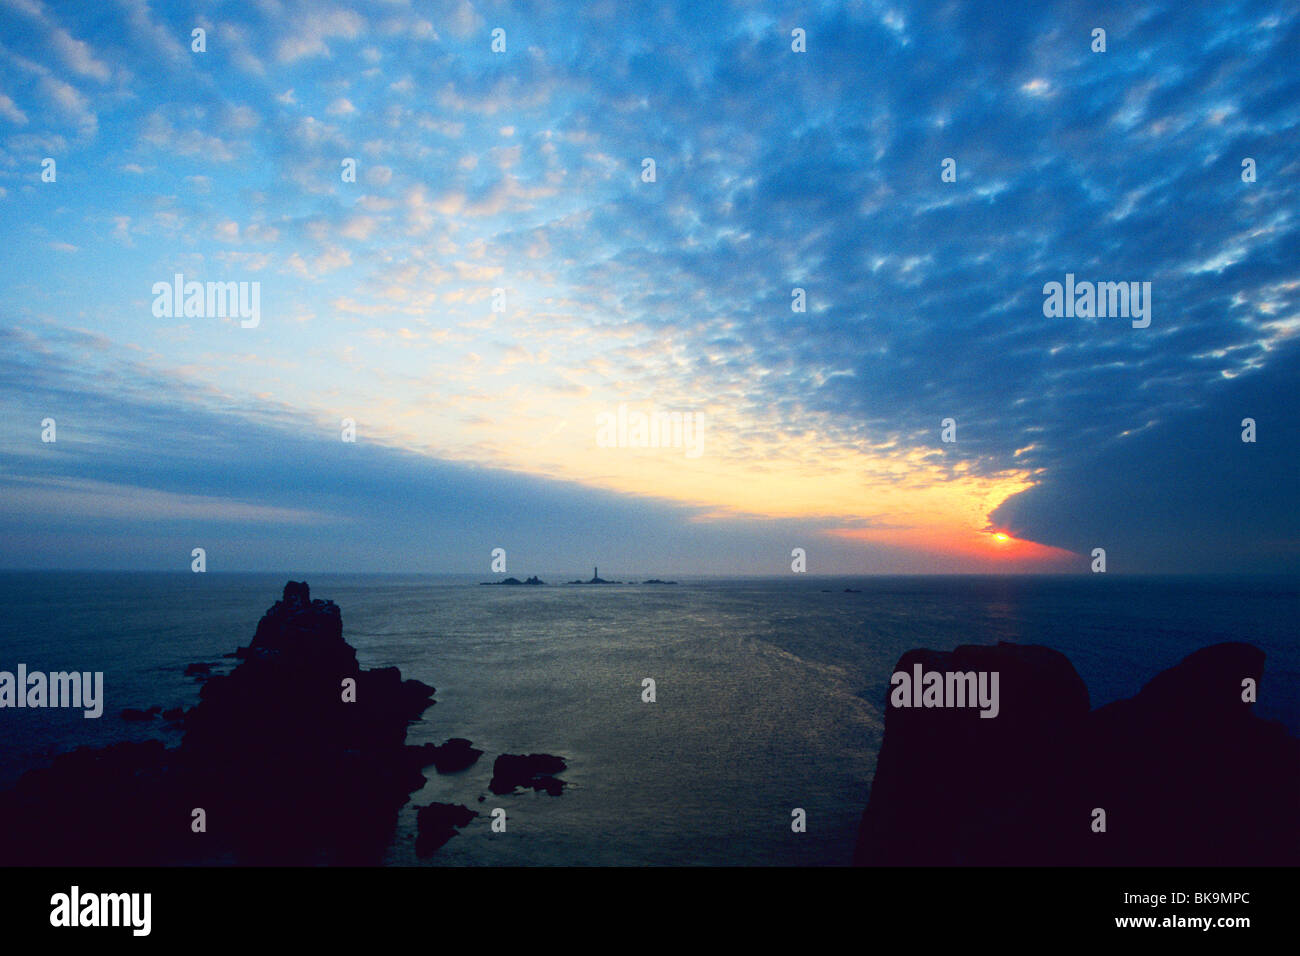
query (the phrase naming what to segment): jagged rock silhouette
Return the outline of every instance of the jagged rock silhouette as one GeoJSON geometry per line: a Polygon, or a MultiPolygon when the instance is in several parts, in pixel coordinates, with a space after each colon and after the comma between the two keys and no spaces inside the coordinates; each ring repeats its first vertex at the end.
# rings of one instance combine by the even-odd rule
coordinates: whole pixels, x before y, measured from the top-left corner
{"type": "Polygon", "coordinates": [[[281,599],[262,617],[251,645],[235,652],[241,662],[229,675],[212,677],[201,687],[200,702],[185,715],[183,742],[171,750],[159,742],[121,744],[96,750],[81,748],[23,776],[13,790],[0,795],[0,815],[10,836],[0,846],[0,862],[8,864],[157,864],[219,862],[267,864],[378,863],[392,835],[398,810],[425,781],[420,768],[430,761],[424,749],[405,744],[406,729],[432,702],[433,688],[416,680],[403,680],[397,668],[363,670],[342,635],[341,614],[333,602],[311,599],[307,583],[288,582],[281,599]],[[194,833],[190,824],[195,807],[205,810],[206,832],[194,833]],[[344,702],[344,679],[355,680],[355,702],[344,702]]]}
{"type": "Polygon", "coordinates": [[[1065,657],[1049,648],[1001,643],[994,647],[962,646],[950,653],[916,650],[903,655],[895,670],[909,672],[917,662],[927,671],[1000,671],[1000,713],[996,719],[980,719],[977,709],[895,708],[887,704],[885,734],[868,805],[862,817],[854,859],[860,865],[1151,865],[1177,866],[1294,865],[1300,861],[1300,742],[1278,723],[1257,717],[1243,697],[1243,679],[1262,683],[1264,652],[1246,643],[1224,643],[1201,649],[1149,681],[1135,697],[1090,710],[1085,684],[1065,657]],[[1106,832],[1094,832],[1091,825],[1094,808],[1106,810],[1106,832]]]}
{"type": "Polygon", "coordinates": [[[419,857],[429,857],[456,835],[457,829],[465,827],[480,814],[461,805],[434,803],[417,809],[417,829],[416,852],[419,857]]]}
{"type": "Polygon", "coordinates": [[[530,788],[556,796],[562,792],[564,781],[554,776],[566,769],[565,759],[554,755],[533,753],[525,755],[503,754],[497,757],[489,787],[494,794],[503,795],[530,788]]]}
{"type": "Polygon", "coordinates": [[[437,772],[441,774],[459,773],[476,763],[484,751],[473,747],[469,740],[462,738],[452,738],[441,745],[425,744],[422,749],[428,762],[433,764],[437,772]]]}

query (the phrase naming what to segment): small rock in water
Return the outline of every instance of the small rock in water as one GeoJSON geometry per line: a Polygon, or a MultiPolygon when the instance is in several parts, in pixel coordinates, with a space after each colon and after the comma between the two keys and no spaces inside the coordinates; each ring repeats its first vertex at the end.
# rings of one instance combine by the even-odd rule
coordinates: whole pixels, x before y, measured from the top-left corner
{"type": "Polygon", "coordinates": [[[440,774],[447,774],[462,771],[473,765],[484,751],[474,748],[469,740],[462,738],[452,738],[439,746],[425,745],[424,752],[440,774]]]}
{"type": "Polygon", "coordinates": [[[494,774],[488,788],[494,793],[500,795],[512,793],[518,788],[531,788],[538,791],[544,791],[551,795],[559,795],[565,783],[552,775],[567,769],[563,758],[547,754],[518,755],[504,754],[498,757],[494,765],[494,774]]]}

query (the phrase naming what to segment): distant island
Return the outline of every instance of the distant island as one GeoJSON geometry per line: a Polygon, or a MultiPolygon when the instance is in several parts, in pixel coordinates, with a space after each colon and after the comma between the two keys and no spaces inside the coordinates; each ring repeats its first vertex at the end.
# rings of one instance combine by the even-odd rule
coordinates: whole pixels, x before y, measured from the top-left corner
{"type": "MultiPolygon", "coordinates": [[[[545,586],[546,582],[536,576],[532,576],[522,581],[514,577],[508,577],[500,581],[478,582],[482,586],[497,586],[501,585],[514,586],[545,586]]],[[[626,582],[608,580],[599,577],[597,565],[593,570],[593,577],[588,581],[578,580],[564,582],[568,585],[586,585],[590,584],[603,585],[621,585],[626,582]]],[[[644,585],[677,585],[678,581],[668,580],[663,580],[655,578],[639,582],[644,585]]],[[[627,582],[625,583],[634,585],[638,582],[627,582]]]]}
{"type": "Polygon", "coordinates": [[[575,580],[566,583],[571,585],[592,584],[621,584],[624,582],[616,581],[610,581],[600,578],[598,572],[598,566],[593,568],[593,577],[588,581],[575,580]]]}

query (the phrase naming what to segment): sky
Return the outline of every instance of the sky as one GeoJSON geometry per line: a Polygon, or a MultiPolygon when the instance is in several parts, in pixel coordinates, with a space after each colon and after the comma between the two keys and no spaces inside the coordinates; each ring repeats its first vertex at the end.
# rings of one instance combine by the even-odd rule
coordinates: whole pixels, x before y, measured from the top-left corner
{"type": "Polygon", "coordinates": [[[0,0],[0,551],[0,568],[188,569],[199,546],[211,571],[488,572],[493,548],[506,549],[509,574],[602,571],[602,576],[790,574],[797,547],[810,574],[1090,572],[1101,547],[1110,573],[1300,572],[1297,454],[1300,118],[1300,8],[1288,3],[787,3],[193,2],[0,0]],[[1148,288],[1149,320],[1045,309],[1045,285],[1066,279],[1148,288]],[[159,302],[178,274],[184,283],[238,283],[259,309],[238,315],[159,302]],[[652,448],[600,423],[676,413],[694,429],[652,448]]]}

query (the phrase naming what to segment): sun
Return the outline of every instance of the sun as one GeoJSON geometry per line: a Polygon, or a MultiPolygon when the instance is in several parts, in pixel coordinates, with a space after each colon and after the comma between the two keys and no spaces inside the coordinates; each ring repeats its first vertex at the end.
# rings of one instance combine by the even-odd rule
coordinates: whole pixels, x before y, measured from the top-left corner
{"type": "Polygon", "coordinates": [[[993,536],[996,541],[1000,543],[1005,543],[1011,540],[1010,536],[1007,534],[1002,532],[996,532],[993,536]]]}

